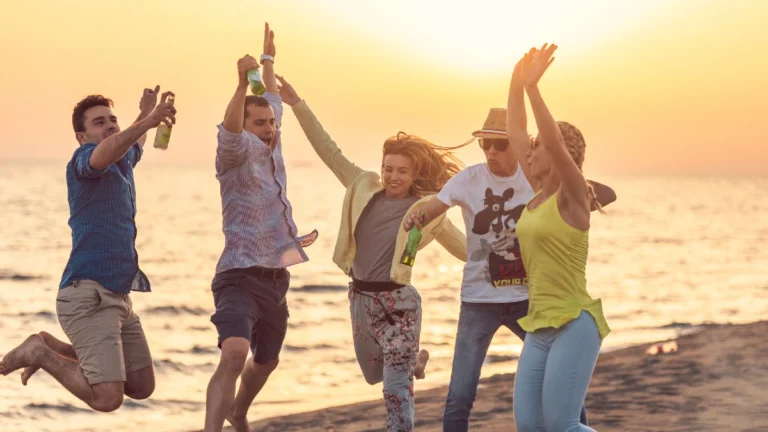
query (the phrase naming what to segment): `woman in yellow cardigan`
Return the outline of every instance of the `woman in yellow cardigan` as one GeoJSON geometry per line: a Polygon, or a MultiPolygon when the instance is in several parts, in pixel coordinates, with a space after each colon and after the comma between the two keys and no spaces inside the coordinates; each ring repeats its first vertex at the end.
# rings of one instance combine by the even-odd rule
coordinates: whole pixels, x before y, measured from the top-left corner
{"type": "MultiPolygon", "coordinates": [[[[342,218],[333,258],[334,262],[351,278],[349,297],[356,357],[367,382],[372,385],[383,381],[383,390],[387,415],[387,431],[413,431],[414,414],[413,377],[421,377],[428,353],[418,351],[421,322],[421,298],[410,282],[411,267],[400,263],[399,259],[407,241],[407,233],[400,229],[406,216],[421,209],[461,167],[461,163],[448,152],[453,148],[439,147],[419,137],[402,133],[388,139],[384,143],[381,173],[361,169],[345,157],[303,100],[296,93],[289,83],[278,75],[281,85],[280,96],[293,110],[308,139],[319,156],[347,190],[343,203],[342,218]]],[[[433,240],[437,240],[454,256],[466,262],[466,238],[443,214],[423,227],[420,249],[433,240]]]]}

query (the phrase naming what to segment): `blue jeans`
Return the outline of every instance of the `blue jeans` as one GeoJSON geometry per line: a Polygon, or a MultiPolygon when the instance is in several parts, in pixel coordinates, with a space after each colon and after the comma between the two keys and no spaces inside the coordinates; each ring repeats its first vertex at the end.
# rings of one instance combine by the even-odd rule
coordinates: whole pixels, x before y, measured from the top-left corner
{"type": "MultiPolygon", "coordinates": [[[[463,432],[468,430],[470,413],[476,396],[482,366],[492,339],[498,329],[503,325],[509,329],[522,340],[526,339],[526,334],[516,321],[525,316],[528,310],[528,300],[519,302],[509,303],[474,303],[462,302],[460,312],[451,377],[443,421],[443,432],[463,432]]],[[[587,424],[586,411],[582,408],[582,423],[587,424]]]]}
{"type": "Polygon", "coordinates": [[[522,432],[594,432],[594,430],[579,423],[579,410],[585,398],[602,342],[595,321],[589,313],[582,311],[578,318],[557,329],[553,328],[544,328],[528,334],[525,340],[515,380],[513,401],[517,431],[522,432]]]}

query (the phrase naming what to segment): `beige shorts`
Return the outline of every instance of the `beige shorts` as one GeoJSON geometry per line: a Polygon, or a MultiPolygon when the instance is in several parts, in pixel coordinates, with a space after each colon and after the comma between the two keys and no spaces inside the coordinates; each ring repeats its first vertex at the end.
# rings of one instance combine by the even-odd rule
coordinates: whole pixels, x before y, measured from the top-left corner
{"type": "Polygon", "coordinates": [[[139,318],[133,311],[130,296],[111,292],[96,282],[88,280],[81,280],[58,291],[57,299],[57,314],[61,327],[71,342],[87,381],[92,385],[104,382],[125,382],[127,373],[135,372],[152,365],[152,361],[149,349],[139,318]]]}

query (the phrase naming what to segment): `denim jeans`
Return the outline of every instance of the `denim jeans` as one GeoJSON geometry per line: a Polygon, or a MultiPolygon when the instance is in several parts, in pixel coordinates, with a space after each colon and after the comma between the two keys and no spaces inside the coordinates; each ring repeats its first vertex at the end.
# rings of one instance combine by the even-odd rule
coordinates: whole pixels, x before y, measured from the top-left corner
{"type": "Polygon", "coordinates": [[[579,410],[583,403],[595,366],[602,342],[594,320],[589,313],[582,311],[579,317],[558,328],[544,328],[527,334],[519,364],[514,386],[514,399],[515,423],[519,432],[595,432],[590,428],[579,423],[579,410]]]}
{"type": "MultiPolygon", "coordinates": [[[[528,300],[519,302],[509,303],[474,303],[462,302],[460,312],[451,377],[444,415],[443,424],[443,432],[463,432],[468,430],[470,413],[476,396],[482,366],[492,339],[498,329],[503,325],[524,341],[526,334],[516,321],[525,316],[528,310],[528,300]]],[[[586,411],[582,408],[582,423],[586,424],[586,411]]]]}

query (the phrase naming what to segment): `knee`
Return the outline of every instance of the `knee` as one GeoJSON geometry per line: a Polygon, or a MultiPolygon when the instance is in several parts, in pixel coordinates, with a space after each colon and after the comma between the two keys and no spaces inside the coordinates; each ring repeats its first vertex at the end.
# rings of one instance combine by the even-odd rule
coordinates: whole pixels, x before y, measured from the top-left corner
{"type": "Polygon", "coordinates": [[[516,428],[520,432],[536,432],[557,431],[564,431],[564,429],[549,429],[548,425],[545,429],[545,424],[541,424],[541,419],[536,417],[530,410],[522,410],[514,409],[514,419],[516,428]]]}
{"type": "Polygon", "coordinates": [[[253,362],[253,366],[256,373],[260,375],[270,375],[277,367],[279,363],[279,358],[275,358],[275,359],[263,364],[261,363],[253,362]]]}
{"type": "Polygon", "coordinates": [[[577,419],[572,420],[561,413],[544,413],[544,422],[545,430],[543,427],[542,430],[553,431],[561,431],[565,432],[573,430],[581,430],[577,419]]]}
{"type": "Polygon", "coordinates": [[[102,412],[112,412],[120,408],[123,402],[123,394],[116,392],[105,392],[103,393],[97,394],[95,399],[88,404],[95,410],[102,412]]]}
{"type": "Polygon", "coordinates": [[[239,375],[242,371],[248,355],[247,345],[246,348],[238,347],[229,347],[222,350],[222,353],[219,366],[219,370],[226,375],[239,375]]]}
{"type": "Polygon", "coordinates": [[[470,392],[452,389],[449,389],[449,391],[446,402],[446,413],[464,412],[468,412],[472,409],[475,397],[475,395],[470,393],[470,392]]]}
{"type": "Polygon", "coordinates": [[[153,393],[155,389],[155,383],[153,379],[151,382],[142,383],[141,387],[126,389],[125,395],[135,400],[143,400],[149,398],[153,393]]]}

